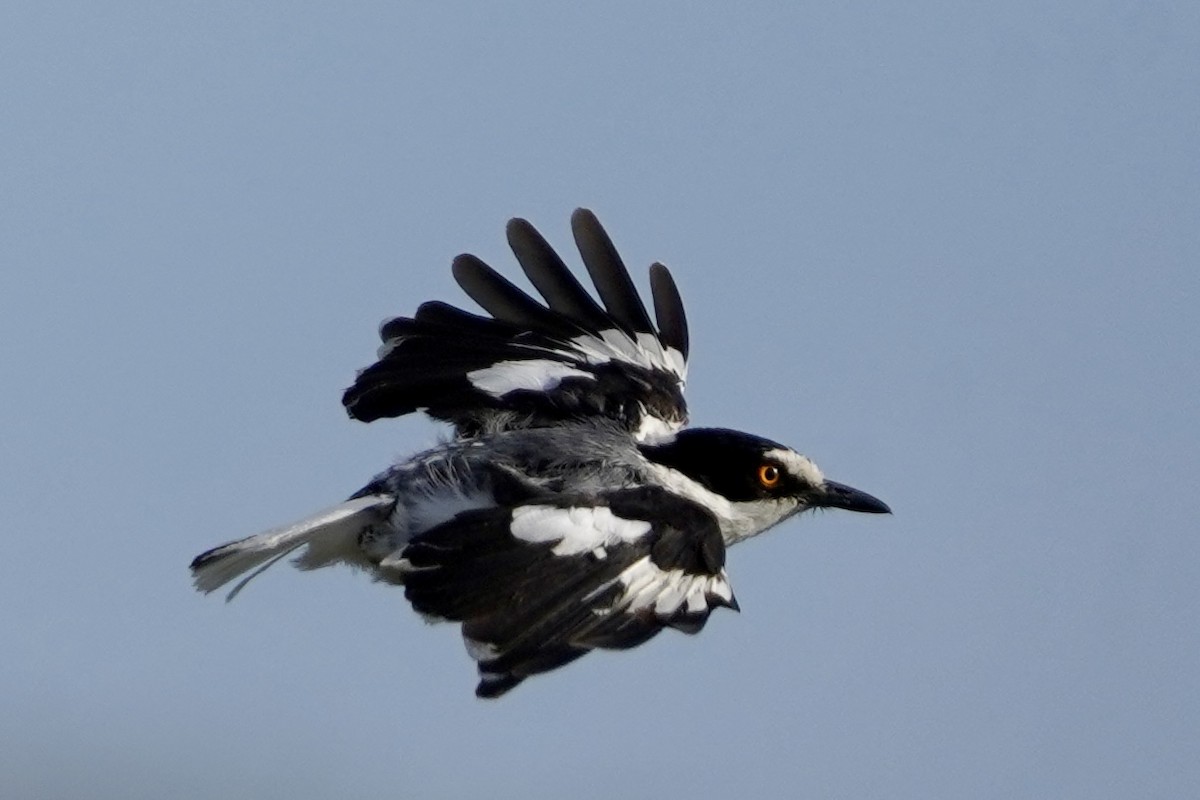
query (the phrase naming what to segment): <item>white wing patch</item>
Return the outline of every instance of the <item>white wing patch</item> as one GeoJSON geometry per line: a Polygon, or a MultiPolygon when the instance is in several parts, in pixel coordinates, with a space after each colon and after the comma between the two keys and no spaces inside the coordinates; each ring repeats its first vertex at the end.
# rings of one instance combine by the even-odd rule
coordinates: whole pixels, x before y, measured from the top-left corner
{"type": "Polygon", "coordinates": [[[558,542],[551,551],[557,556],[579,555],[591,551],[601,558],[605,556],[604,547],[611,545],[636,541],[652,529],[648,521],[622,519],[605,507],[579,507],[563,508],[551,506],[530,505],[514,508],[510,529],[513,536],[524,541],[535,543],[558,542]]]}
{"type": "Polygon", "coordinates": [[[681,383],[685,382],[687,373],[687,362],[681,351],[672,347],[664,347],[664,354],[667,363],[670,370],[679,377],[681,383]]]}
{"type": "Polygon", "coordinates": [[[635,441],[647,443],[664,442],[670,440],[683,426],[683,422],[679,420],[668,421],[653,415],[643,407],[641,420],[638,427],[633,433],[635,441]]]}
{"type": "Polygon", "coordinates": [[[596,335],[590,334],[570,339],[571,346],[591,364],[602,364],[614,360],[653,370],[664,370],[673,374],[683,383],[686,377],[686,362],[681,352],[673,348],[663,346],[656,336],[646,333],[637,334],[636,340],[620,329],[607,329],[596,335]]]}
{"type": "Polygon", "coordinates": [[[554,389],[566,378],[577,377],[594,380],[594,375],[590,372],[548,359],[534,359],[530,360],[503,361],[488,367],[467,373],[467,378],[475,388],[496,398],[501,398],[513,391],[526,390],[545,392],[554,389]]]}
{"type": "Polygon", "coordinates": [[[682,609],[691,614],[700,613],[708,608],[708,596],[716,596],[728,603],[732,603],[733,593],[723,568],[718,576],[687,573],[680,569],[663,570],[653,562],[649,556],[645,556],[624,570],[617,579],[625,589],[620,599],[614,604],[614,608],[623,608],[629,613],[648,611],[662,617],[669,617],[682,609]]]}

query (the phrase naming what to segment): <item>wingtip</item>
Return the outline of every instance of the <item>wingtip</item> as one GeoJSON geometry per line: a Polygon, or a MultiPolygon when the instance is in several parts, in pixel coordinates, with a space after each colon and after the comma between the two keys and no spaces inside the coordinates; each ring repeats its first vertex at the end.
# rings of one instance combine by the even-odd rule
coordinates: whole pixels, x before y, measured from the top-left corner
{"type": "Polygon", "coordinates": [[[474,274],[479,270],[479,264],[483,263],[479,258],[469,253],[460,253],[453,258],[451,264],[451,273],[457,283],[461,286],[465,280],[469,281],[474,274]]]}
{"type": "Polygon", "coordinates": [[[593,242],[601,244],[619,261],[619,256],[610,236],[594,211],[585,207],[578,207],[571,213],[570,224],[572,232],[577,244],[581,249],[581,254],[586,256],[582,251],[586,242],[593,242]]]}
{"type": "Polygon", "coordinates": [[[572,232],[585,267],[608,313],[624,331],[634,337],[641,333],[653,334],[654,330],[641,297],[629,274],[628,270],[610,235],[591,210],[579,207],[573,213],[571,219],[572,232]]]}
{"type": "Polygon", "coordinates": [[[531,230],[536,233],[536,229],[527,219],[520,217],[512,217],[506,224],[505,229],[507,239],[511,247],[515,239],[527,234],[531,230]]]}
{"type": "Polygon", "coordinates": [[[689,335],[685,307],[677,285],[669,269],[660,262],[654,262],[649,269],[651,292],[660,337],[664,343],[677,349],[681,354],[685,364],[689,356],[689,335]]]}

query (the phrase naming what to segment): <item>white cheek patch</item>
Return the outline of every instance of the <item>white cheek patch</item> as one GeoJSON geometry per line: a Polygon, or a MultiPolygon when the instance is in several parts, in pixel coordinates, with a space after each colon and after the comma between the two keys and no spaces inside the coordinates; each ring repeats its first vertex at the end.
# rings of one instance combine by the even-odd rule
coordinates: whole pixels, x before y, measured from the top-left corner
{"type": "Polygon", "coordinates": [[[640,520],[627,520],[617,516],[605,507],[582,507],[564,508],[532,505],[514,508],[510,530],[513,536],[524,541],[535,543],[557,542],[552,551],[557,556],[579,555],[591,551],[598,555],[606,545],[634,542],[651,531],[651,523],[640,520]]]}
{"type": "Polygon", "coordinates": [[[533,360],[504,361],[485,368],[467,373],[467,378],[475,388],[496,398],[500,398],[511,392],[519,390],[546,391],[554,389],[566,378],[576,377],[594,380],[594,376],[588,372],[556,361],[545,359],[531,359],[533,360]]]}

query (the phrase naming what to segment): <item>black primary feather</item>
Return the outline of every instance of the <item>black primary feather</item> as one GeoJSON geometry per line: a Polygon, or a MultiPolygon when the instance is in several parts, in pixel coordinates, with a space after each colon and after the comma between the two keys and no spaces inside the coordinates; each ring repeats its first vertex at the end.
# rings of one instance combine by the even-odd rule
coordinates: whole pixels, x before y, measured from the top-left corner
{"type": "Polygon", "coordinates": [[[679,351],[686,362],[689,354],[689,341],[687,324],[684,306],[676,284],[668,269],[660,263],[655,262],[650,268],[651,289],[656,318],[660,333],[659,337],[663,344],[679,351]]]}
{"type": "Polygon", "coordinates": [[[651,267],[652,297],[661,332],[656,332],[609,237],[591,212],[579,209],[571,219],[582,255],[607,309],[598,305],[534,228],[524,220],[512,220],[507,228],[510,244],[527,276],[548,303],[543,305],[475,256],[462,255],[454,260],[453,272],[459,286],[491,316],[477,315],[442,302],[424,302],[413,317],[397,317],[381,325],[382,346],[378,362],[361,371],[342,399],[351,417],[366,421],[424,410],[435,418],[453,422],[461,435],[599,417],[611,419],[640,437],[679,428],[687,419],[683,394],[684,363],[667,352],[670,348],[686,356],[688,330],[680,296],[665,266],[651,267]],[[659,422],[644,429],[647,415],[659,422]],[[647,348],[646,335],[656,337],[647,348]]]}
{"type": "Polygon", "coordinates": [[[578,249],[586,267],[609,314],[622,325],[625,330],[636,333],[655,333],[649,317],[625,266],[610,238],[593,213],[586,209],[577,209],[571,216],[572,229],[578,249]]]}
{"type": "Polygon", "coordinates": [[[583,333],[576,324],[572,324],[567,318],[542,305],[509,281],[480,259],[470,254],[464,254],[455,258],[452,264],[453,275],[464,292],[497,320],[508,323],[521,330],[539,331],[561,339],[568,339],[583,333]]]}
{"type": "Polygon", "coordinates": [[[527,220],[517,218],[509,221],[506,231],[509,245],[526,275],[530,281],[547,302],[550,308],[575,321],[585,330],[598,331],[610,326],[610,318],[574,276],[562,260],[541,235],[527,220]]]}

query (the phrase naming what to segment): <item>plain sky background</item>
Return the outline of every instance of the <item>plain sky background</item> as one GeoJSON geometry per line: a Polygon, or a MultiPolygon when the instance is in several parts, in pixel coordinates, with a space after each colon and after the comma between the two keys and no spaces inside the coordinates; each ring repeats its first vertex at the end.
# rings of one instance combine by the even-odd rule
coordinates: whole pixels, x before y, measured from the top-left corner
{"type": "Polygon", "coordinates": [[[1200,538],[1196,521],[1200,437],[1200,3],[1139,2],[651,4],[257,3],[6,3],[0,14],[0,794],[7,798],[722,798],[1179,798],[1200,796],[1200,538]],[[364,425],[346,419],[339,393],[374,354],[376,324],[432,298],[461,301],[448,262],[468,250],[513,275],[502,226],[513,215],[529,217],[576,265],[567,220],[576,205],[594,208],[645,287],[644,265],[659,259],[673,267],[691,314],[694,354],[689,392],[695,424],[740,427],[797,446],[835,478],[877,494],[896,510],[890,519],[832,512],[795,521],[731,551],[729,568],[743,613],[719,612],[697,638],[670,633],[629,654],[596,654],[490,704],[473,698],[474,672],[454,628],[425,626],[397,592],[345,570],[271,570],[231,604],[193,593],[186,565],[203,548],[302,516],[348,495],[394,458],[435,442],[440,429],[421,418],[364,425]]]}

